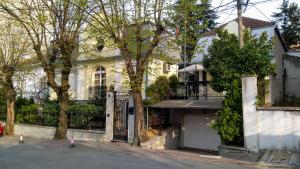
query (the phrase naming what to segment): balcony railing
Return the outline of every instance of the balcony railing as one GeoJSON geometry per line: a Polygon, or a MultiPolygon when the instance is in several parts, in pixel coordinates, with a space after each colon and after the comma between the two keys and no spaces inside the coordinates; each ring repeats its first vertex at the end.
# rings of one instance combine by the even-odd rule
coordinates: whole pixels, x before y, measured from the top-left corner
{"type": "Polygon", "coordinates": [[[172,91],[170,96],[169,99],[192,100],[206,99],[217,98],[222,98],[226,95],[222,92],[217,92],[213,90],[208,81],[201,81],[199,82],[188,82],[186,83],[182,82],[176,89],[172,91]]]}
{"type": "Polygon", "coordinates": [[[99,99],[101,100],[106,98],[107,86],[105,85],[101,85],[103,86],[90,86],[89,89],[89,99],[99,99]]]}

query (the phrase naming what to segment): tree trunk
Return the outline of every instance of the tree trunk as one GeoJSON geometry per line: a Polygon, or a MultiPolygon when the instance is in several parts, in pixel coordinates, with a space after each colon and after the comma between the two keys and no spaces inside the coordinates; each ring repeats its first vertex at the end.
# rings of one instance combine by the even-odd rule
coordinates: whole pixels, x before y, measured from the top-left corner
{"type": "Polygon", "coordinates": [[[14,135],[14,130],[15,114],[14,110],[15,104],[15,100],[16,94],[14,90],[12,77],[13,75],[13,71],[7,71],[5,77],[6,84],[4,86],[5,90],[5,94],[7,110],[7,117],[5,129],[5,134],[8,135],[14,135]]]}
{"type": "Polygon", "coordinates": [[[135,106],[135,119],[134,138],[133,145],[139,146],[141,141],[142,141],[142,137],[144,133],[144,107],[143,103],[142,96],[141,92],[134,92],[133,95],[135,106]]]}
{"type": "Polygon", "coordinates": [[[8,135],[14,135],[14,129],[15,115],[14,108],[15,104],[15,100],[13,99],[8,99],[6,100],[7,110],[7,118],[5,128],[5,134],[8,135]]]}
{"type": "Polygon", "coordinates": [[[68,120],[67,113],[69,106],[69,95],[68,90],[66,91],[62,91],[58,96],[58,97],[60,108],[58,120],[58,126],[56,130],[55,138],[58,139],[66,139],[67,137],[67,128],[68,120]]]}

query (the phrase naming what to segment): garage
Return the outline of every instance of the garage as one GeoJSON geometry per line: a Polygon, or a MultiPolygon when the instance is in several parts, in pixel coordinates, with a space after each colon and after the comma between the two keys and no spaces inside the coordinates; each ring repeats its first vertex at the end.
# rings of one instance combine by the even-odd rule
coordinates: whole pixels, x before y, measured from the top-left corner
{"type": "Polygon", "coordinates": [[[172,126],[179,126],[179,133],[178,148],[196,149],[201,150],[218,151],[218,148],[221,143],[221,139],[216,130],[211,127],[212,121],[217,119],[217,111],[223,107],[222,103],[222,99],[212,99],[208,100],[172,100],[162,101],[153,105],[147,107],[153,109],[157,112],[167,112],[167,116],[168,122],[172,126]]]}
{"type": "Polygon", "coordinates": [[[220,145],[221,141],[217,131],[212,128],[211,127],[211,121],[216,119],[217,115],[213,113],[186,113],[184,116],[184,120],[183,141],[183,146],[186,148],[201,149],[205,150],[218,151],[218,146],[220,145]]]}

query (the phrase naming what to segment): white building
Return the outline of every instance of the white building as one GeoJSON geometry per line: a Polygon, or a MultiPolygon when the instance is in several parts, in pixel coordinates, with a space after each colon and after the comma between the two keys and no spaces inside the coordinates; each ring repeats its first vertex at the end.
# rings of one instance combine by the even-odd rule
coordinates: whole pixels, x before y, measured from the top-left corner
{"type": "MultiPolygon", "coordinates": [[[[270,92],[271,102],[274,103],[282,99],[284,94],[284,88],[282,80],[284,71],[283,66],[283,56],[288,50],[283,41],[279,31],[275,23],[254,19],[246,17],[243,17],[243,27],[251,29],[252,35],[256,36],[260,36],[264,32],[266,32],[269,38],[274,38],[275,42],[274,48],[270,56],[273,62],[276,66],[275,74],[270,77],[271,81],[270,88],[270,92]]],[[[191,62],[192,65],[186,68],[180,69],[179,72],[183,72],[187,71],[193,76],[195,76],[197,81],[205,81],[210,79],[209,75],[207,75],[202,64],[204,56],[208,54],[208,50],[212,43],[215,38],[217,38],[217,34],[216,30],[213,30],[205,33],[204,37],[200,38],[198,42],[199,47],[203,49],[203,52],[196,52],[194,57],[191,62]]],[[[230,33],[236,34],[238,37],[238,23],[237,18],[224,24],[215,29],[222,29],[226,30],[230,33]]],[[[285,69],[289,69],[288,67],[285,69]]]]}
{"type": "MultiPolygon", "coordinates": [[[[69,81],[70,87],[69,91],[71,100],[88,100],[97,97],[106,97],[106,90],[113,87],[116,90],[129,90],[129,80],[125,66],[125,61],[121,54],[120,50],[112,45],[104,46],[100,52],[97,48],[98,46],[96,38],[88,38],[88,40],[82,40],[81,43],[78,54],[73,61],[71,73],[69,77],[69,81]]],[[[176,45],[170,47],[169,39],[166,32],[165,34],[163,34],[160,42],[154,51],[144,76],[143,85],[143,90],[142,94],[145,99],[145,90],[158,76],[163,75],[169,76],[173,74],[177,75],[178,67],[177,65],[180,61],[179,51],[176,47],[176,45]],[[163,55],[163,57],[159,56],[163,55]]],[[[27,92],[26,97],[36,97],[36,94],[33,82],[30,77],[25,77],[24,83],[26,80],[26,86],[24,90],[27,92]]],[[[40,67],[32,71],[41,72],[39,78],[44,78],[45,74],[40,67]]],[[[49,92],[50,99],[56,99],[56,93],[50,89],[49,92]]],[[[57,83],[60,84],[60,71],[57,71],[56,76],[57,83]]],[[[80,35],[80,39],[84,39],[87,35],[84,33],[80,35]]],[[[133,63],[134,65],[134,58],[133,63]]]]}

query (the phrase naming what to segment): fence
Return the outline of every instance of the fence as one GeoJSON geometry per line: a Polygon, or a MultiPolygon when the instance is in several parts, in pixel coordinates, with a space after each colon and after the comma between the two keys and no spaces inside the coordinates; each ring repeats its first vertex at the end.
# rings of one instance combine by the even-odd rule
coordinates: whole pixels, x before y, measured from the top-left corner
{"type": "Polygon", "coordinates": [[[211,86],[210,87],[209,82],[187,82],[186,84],[184,83],[180,83],[180,84],[172,94],[171,93],[170,99],[178,99],[193,100],[206,99],[218,97],[223,97],[225,96],[223,92],[220,93],[213,90],[211,86]]]}
{"type": "MultiPolygon", "coordinates": [[[[105,129],[105,117],[104,112],[105,108],[101,102],[91,101],[82,101],[76,102],[71,104],[67,113],[68,119],[69,119],[68,124],[68,128],[77,129],[100,130],[105,129]]],[[[25,124],[45,126],[49,126],[56,127],[58,123],[59,107],[58,102],[49,102],[38,105],[33,103],[20,106],[16,107],[16,124],[25,124]]]]}

